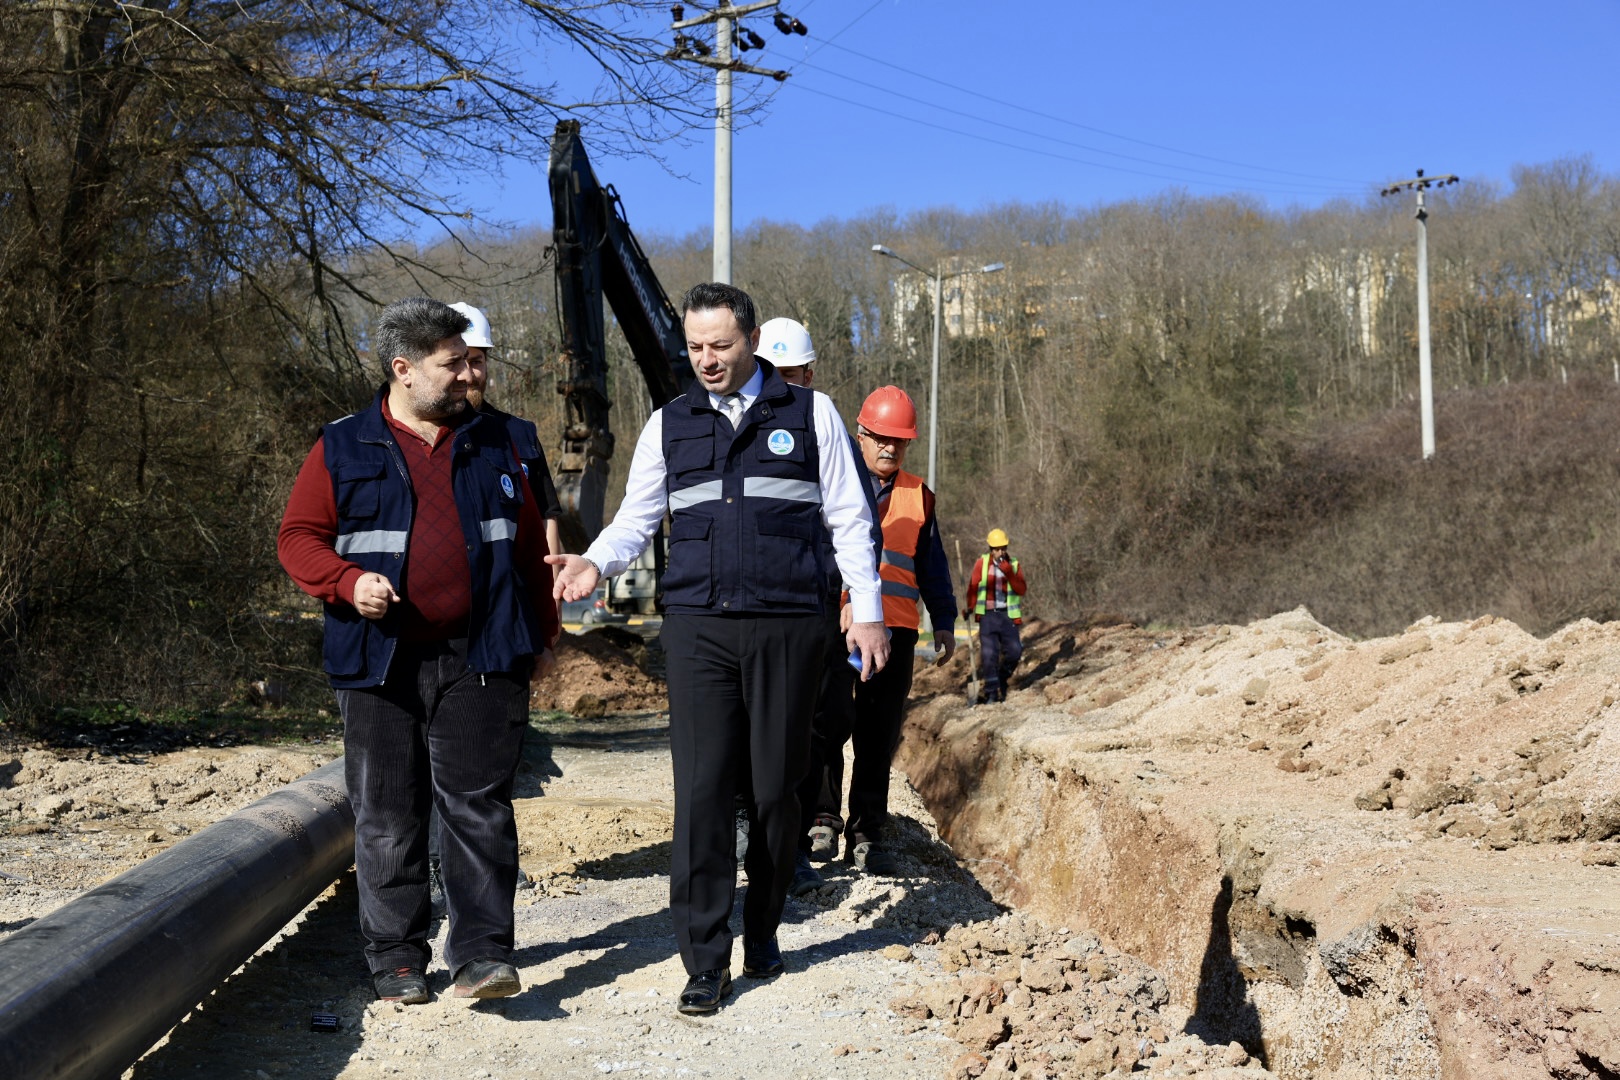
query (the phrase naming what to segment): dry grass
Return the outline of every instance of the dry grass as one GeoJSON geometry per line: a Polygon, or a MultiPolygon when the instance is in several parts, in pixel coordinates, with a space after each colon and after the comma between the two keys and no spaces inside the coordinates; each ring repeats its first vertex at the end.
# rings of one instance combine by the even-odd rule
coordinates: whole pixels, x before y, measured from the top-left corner
{"type": "Polygon", "coordinates": [[[1012,475],[968,493],[966,511],[946,519],[948,534],[977,537],[992,519],[1008,528],[1031,571],[1035,610],[1051,615],[1116,610],[1140,622],[1240,622],[1304,604],[1329,626],[1354,635],[1389,634],[1428,614],[1456,620],[1493,612],[1542,634],[1576,618],[1620,619],[1620,386],[1595,379],[1495,387],[1449,394],[1437,401],[1437,454],[1422,463],[1416,405],[1280,441],[1264,466],[1188,469],[1149,482],[1117,472],[1079,469],[1067,481],[1012,475]]]}

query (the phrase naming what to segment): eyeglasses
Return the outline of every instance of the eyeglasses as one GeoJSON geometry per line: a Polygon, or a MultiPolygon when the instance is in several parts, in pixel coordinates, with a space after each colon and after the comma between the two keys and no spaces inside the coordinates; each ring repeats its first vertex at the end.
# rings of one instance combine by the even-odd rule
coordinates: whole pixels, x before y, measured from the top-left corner
{"type": "Polygon", "coordinates": [[[891,437],[864,431],[857,431],[857,437],[867,439],[877,443],[897,446],[906,446],[913,440],[905,438],[891,437]]]}

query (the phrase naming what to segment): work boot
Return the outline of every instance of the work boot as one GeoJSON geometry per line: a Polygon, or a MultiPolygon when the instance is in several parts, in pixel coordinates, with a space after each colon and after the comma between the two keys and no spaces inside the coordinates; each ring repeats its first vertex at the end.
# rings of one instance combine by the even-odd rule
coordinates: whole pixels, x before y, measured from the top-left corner
{"type": "Polygon", "coordinates": [[[814,824],[809,831],[810,845],[808,856],[812,861],[827,862],[837,857],[839,838],[838,826],[833,819],[824,815],[817,815],[814,824]]]}
{"type": "Polygon", "coordinates": [[[865,873],[881,876],[897,876],[901,873],[898,860],[877,842],[864,841],[854,845],[850,852],[850,858],[857,869],[865,873]]]}
{"type": "Polygon", "coordinates": [[[413,967],[399,967],[372,973],[373,986],[379,1000],[411,1004],[423,1004],[431,999],[422,969],[413,967]]]}
{"type": "Polygon", "coordinates": [[[803,850],[796,852],[794,873],[789,892],[795,898],[802,897],[823,886],[826,882],[811,864],[809,855],[803,850]]]}

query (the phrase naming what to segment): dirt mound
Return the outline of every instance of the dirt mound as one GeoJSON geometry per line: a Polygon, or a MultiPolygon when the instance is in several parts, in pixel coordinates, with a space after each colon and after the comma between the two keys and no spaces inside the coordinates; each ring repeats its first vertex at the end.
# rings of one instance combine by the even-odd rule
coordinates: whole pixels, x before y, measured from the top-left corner
{"type": "Polygon", "coordinates": [[[557,661],[556,670],[544,680],[536,680],[531,687],[531,709],[562,712],[577,716],[596,717],[611,713],[661,710],[668,704],[664,683],[648,672],[652,665],[648,651],[657,648],[629,630],[608,626],[577,635],[564,634],[554,650],[557,661]]]}
{"type": "Polygon", "coordinates": [[[1283,1077],[1567,1077],[1616,1075],[1620,1062],[1620,893],[1615,889],[1620,775],[1620,625],[1577,622],[1542,640],[1491,616],[1460,624],[1424,619],[1396,637],[1357,642],[1330,631],[1301,609],[1251,624],[1176,631],[1031,625],[1024,669],[1009,704],[967,709],[958,664],[936,675],[938,696],[912,708],[901,760],[955,849],[976,860],[999,897],[1054,923],[1088,927],[1164,972],[1173,1003],[1193,1009],[1212,1034],[1238,1039],[1283,1077]]]}

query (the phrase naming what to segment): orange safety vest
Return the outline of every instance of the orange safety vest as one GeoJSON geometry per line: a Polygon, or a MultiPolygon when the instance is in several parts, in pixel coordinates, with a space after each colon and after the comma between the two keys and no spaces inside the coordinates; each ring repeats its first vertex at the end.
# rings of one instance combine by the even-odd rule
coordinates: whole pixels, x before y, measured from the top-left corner
{"type": "Polygon", "coordinates": [[[918,542],[925,515],[922,478],[903,471],[897,472],[881,525],[883,546],[879,570],[885,626],[917,630],[920,626],[920,593],[915,567],[918,542]]]}

